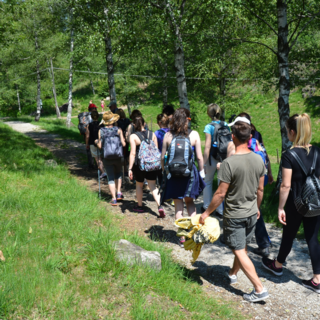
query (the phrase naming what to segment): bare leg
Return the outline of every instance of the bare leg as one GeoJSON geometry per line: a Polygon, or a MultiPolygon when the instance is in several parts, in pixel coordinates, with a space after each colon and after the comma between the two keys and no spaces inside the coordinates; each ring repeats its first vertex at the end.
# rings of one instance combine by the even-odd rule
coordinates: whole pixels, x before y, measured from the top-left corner
{"type": "Polygon", "coordinates": [[[122,179],[115,179],[115,183],[117,194],[120,193],[121,193],[121,191],[122,179]]]}
{"type": "Polygon", "coordinates": [[[320,283],[320,274],[314,274],[313,279],[314,282],[318,284],[320,283]]]}
{"type": "Polygon", "coordinates": [[[183,218],[183,213],[184,207],[183,200],[177,199],[172,199],[174,200],[175,208],[175,219],[178,219],[183,218]]]}
{"type": "Polygon", "coordinates": [[[102,160],[101,161],[100,157],[98,162],[98,157],[94,157],[97,165],[101,173],[104,173],[104,168],[102,160]]]}
{"type": "Polygon", "coordinates": [[[253,285],[257,293],[261,293],[263,290],[263,286],[257,274],[254,266],[252,262],[248,256],[246,250],[244,249],[240,249],[242,250],[233,250],[233,252],[238,260],[240,264],[242,270],[246,275],[253,285]]]}
{"type": "Polygon", "coordinates": [[[196,206],[195,206],[193,198],[185,197],[184,199],[186,203],[187,211],[189,216],[191,217],[195,215],[196,215],[196,206]]]}
{"type": "Polygon", "coordinates": [[[136,180],[136,195],[138,203],[138,206],[142,206],[143,190],[143,182],[137,182],[136,180]]]}
{"type": "Polygon", "coordinates": [[[156,201],[158,208],[160,205],[160,195],[158,191],[158,188],[156,186],[156,181],[151,180],[147,180],[150,192],[151,192],[153,196],[155,201],[156,201]]]}
{"type": "MultiPolygon", "coordinates": [[[[233,266],[230,270],[229,273],[230,276],[234,275],[238,275],[237,274],[241,268],[241,265],[239,259],[235,255],[233,266]]],[[[247,246],[245,249],[247,255],[247,246]]]]}
{"type": "Polygon", "coordinates": [[[111,195],[113,200],[116,199],[116,190],[114,182],[113,184],[109,184],[109,187],[111,195]]]}

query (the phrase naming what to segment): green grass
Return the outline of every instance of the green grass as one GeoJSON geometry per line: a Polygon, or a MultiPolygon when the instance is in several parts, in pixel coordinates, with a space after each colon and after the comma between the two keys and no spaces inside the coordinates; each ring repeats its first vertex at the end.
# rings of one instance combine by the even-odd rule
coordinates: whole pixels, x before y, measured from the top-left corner
{"type": "Polygon", "coordinates": [[[133,234],[128,234],[121,230],[122,215],[111,215],[98,199],[96,193],[91,192],[70,175],[65,164],[58,161],[58,167],[47,167],[44,161],[54,158],[48,150],[40,148],[29,138],[10,129],[5,125],[0,123],[0,173],[1,179],[0,196],[0,248],[6,258],[5,262],[0,262],[0,319],[7,319],[186,319],[221,319],[242,318],[232,305],[213,299],[204,294],[196,274],[176,264],[171,260],[169,252],[164,246],[133,234]],[[149,268],[129,267],[115,259],[112,242],[122,238],[126,239],[146,249],[160,251],[162,262],[162,271],[158,273],[149,268]]]}

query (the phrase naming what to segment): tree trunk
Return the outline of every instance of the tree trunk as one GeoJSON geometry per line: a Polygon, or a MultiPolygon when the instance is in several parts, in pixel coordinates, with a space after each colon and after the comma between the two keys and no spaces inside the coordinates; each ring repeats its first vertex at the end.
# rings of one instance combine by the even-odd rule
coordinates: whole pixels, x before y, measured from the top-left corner
{"type": "Polygon", "coordinates": [[[50,60],[51,73],[50,71],[52,82],[52,89],[55,103],[55,107],[57,116],[57,118],[60,118],[61,114],[60,116],[60,111],[58,105],[56,94],[55,84],[54,77],[54,71],[53,67],[52,58],[50,60]]]}
{"type": "Polygon", "coordinates": [[[165,107],[168,103],[168,94],[167,77],[168,76],[167,69],[167,64],[166,62],[164,66],[163,83],[163,107],[165,107]]]}
{"type": "Polygon", "coordinates": [[[183,108],[190,110],[190,106],[188,101],[187,92],[187,87],[185,75],[184,62],[184,53],[181,38],[179,34],[177,42],[176,40],[175,55],[175,62],[176,76],[177,82],[180,107],[183,108]]]}
{"type": "Polygon", "coordinates": [[[21,113],[21,107],[19,93],[18,89],[18,85],[16,84],[15,83],[17,93],[17,97],[18,105],[19,113],[21,113]]]}
{"type": "Polygon", "coordinates": [[[69,72],[69,85],[68,104],[67,119],[66,124],[69,129],[71,124],[72,108],[72,93],[73,75],[73,59],[74,41],[74,32],[73,28],[71,28],[71,32],[70,51],[71,54],[69,72]]]}
{"type": "Polygon", "coordinates": [[[282,143],[282,153],[291,147],[291,143],[287,136],[286,128],[285,124],[290,115],[289,100],[290,91],[289,72],[289,55],[288,34],[287,11],[287,5],[286,0],[277,0],[278,20],[278,55],[279,77],[279,87],[278,110],[280,122],[280,126],[282,143]]]}
{"type": "MultiPolygon", "coordinates": [[[[35,121],[39,121],[41,116],[41,93],[40,70],[39,61],[37,58],[36,62],[37,74],[37,113],[35,117],[35,121]]],[[[39,49],[38,42],[37,31],[36,33],[35,31],[35,46],[36,52],[37,54],[39,49]]]]}
{"type": "Polygon", "coordinates": [[[114,66],[113,61],[112,50],[111,39],[108,33],[106,33],[105,38],[104,36],[106,55],[106,59],[108,76],[108,84],[109,88],[110,102],[114,101],[115,103],[116,101],[116,91],[114,77],[114,66]]]}
{"type": "MultiPolygon", "coordinates": [[[[93,83],[89,72],[89,76],[92,89],[93,95],[95,95],[95,92],[93,83]]],[[[89,67],[87,68],[90,73],[90,68],[89,67]]]]}

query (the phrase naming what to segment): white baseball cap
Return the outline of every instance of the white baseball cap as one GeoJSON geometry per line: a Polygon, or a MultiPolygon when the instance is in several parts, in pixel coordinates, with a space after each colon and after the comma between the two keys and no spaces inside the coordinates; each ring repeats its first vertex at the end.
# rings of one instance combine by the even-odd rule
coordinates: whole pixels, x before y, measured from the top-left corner
{"type": "Polygon", "coordinates": [[[251,125],[250,119],[249,121],[246,117],[238,117],[231,123],[227,125],[231,127],[232,126],[237,122],[244,122],[250,125],[251,125]]]}

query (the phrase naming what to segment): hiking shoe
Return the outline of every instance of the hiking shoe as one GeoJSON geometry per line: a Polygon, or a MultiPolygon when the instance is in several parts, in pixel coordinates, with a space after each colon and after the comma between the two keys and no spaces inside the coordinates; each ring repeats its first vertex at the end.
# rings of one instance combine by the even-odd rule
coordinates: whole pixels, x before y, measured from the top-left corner
{"type": "Polygon", "coordinates": [[[269,247],[265,247],[267,248],[257,248],[253,249],[253,251],[252,252],[263,257],[268,257],[270,254],[269,247]]]}
{"type": "Polygon", "coordinates": [[[244,300],[245,300],[249,302],[255,302],[262,301],[268,298],[269,296],[268,291],[264,288],[262,292],[260,293],[256,293],[254,289],[250,294],[244,294],[243,296],[244,300]]]}
{"type": "Polygon", "coordinates": [[[283,268],[277,268],[275,265],[275,260],[272,260],[266,257],[263,257],[262,262],[262,266],[266,269],[270,271],[274,274],[278,276],[281,276],[283,273],[283,268]]]}
{"type": "Polygon", "coordinates": [[[112,206],[117,206],[118,204],[117,205],[117,200],[116,199],[112,199],[110,203],[112,206]]]}
{"type": "Polygon", "coordinates": [[[144,213],[144,210],[142,206],[140,206],[136,205],[133,209],[134,212],[143,213],[144,213]]]}
{"type": "Polygon", "coordinates": [[[122,193],[118,193],[117,196],[117,201],[121,201],[125,198],[124,197],[122,193]]]}
{"type": "Polygon", "coordinates": [[[229,272],[230,271],[226,271],[226,273],[225,273],[227,277],[230,281],[230,284],[234,284],[238,282],[237,280],[238,280],[236,275],[231,275],[230,277],[229,272]]]}
{"type": "Polygon", "coordinates": [[[162,206],[159,206],[158,209],[158,213],[159,211],[160,218],[165,218],[166,215],[162,206]]]}
{"type": "Polygon", "coordinates": [[[314,279],[309,279],[311,280],[304,280],[302,281],[302,285],[307,288],[312,290],[317,293],[320,294],[320,283],[316,284],[313,280],[314,279]]]}

